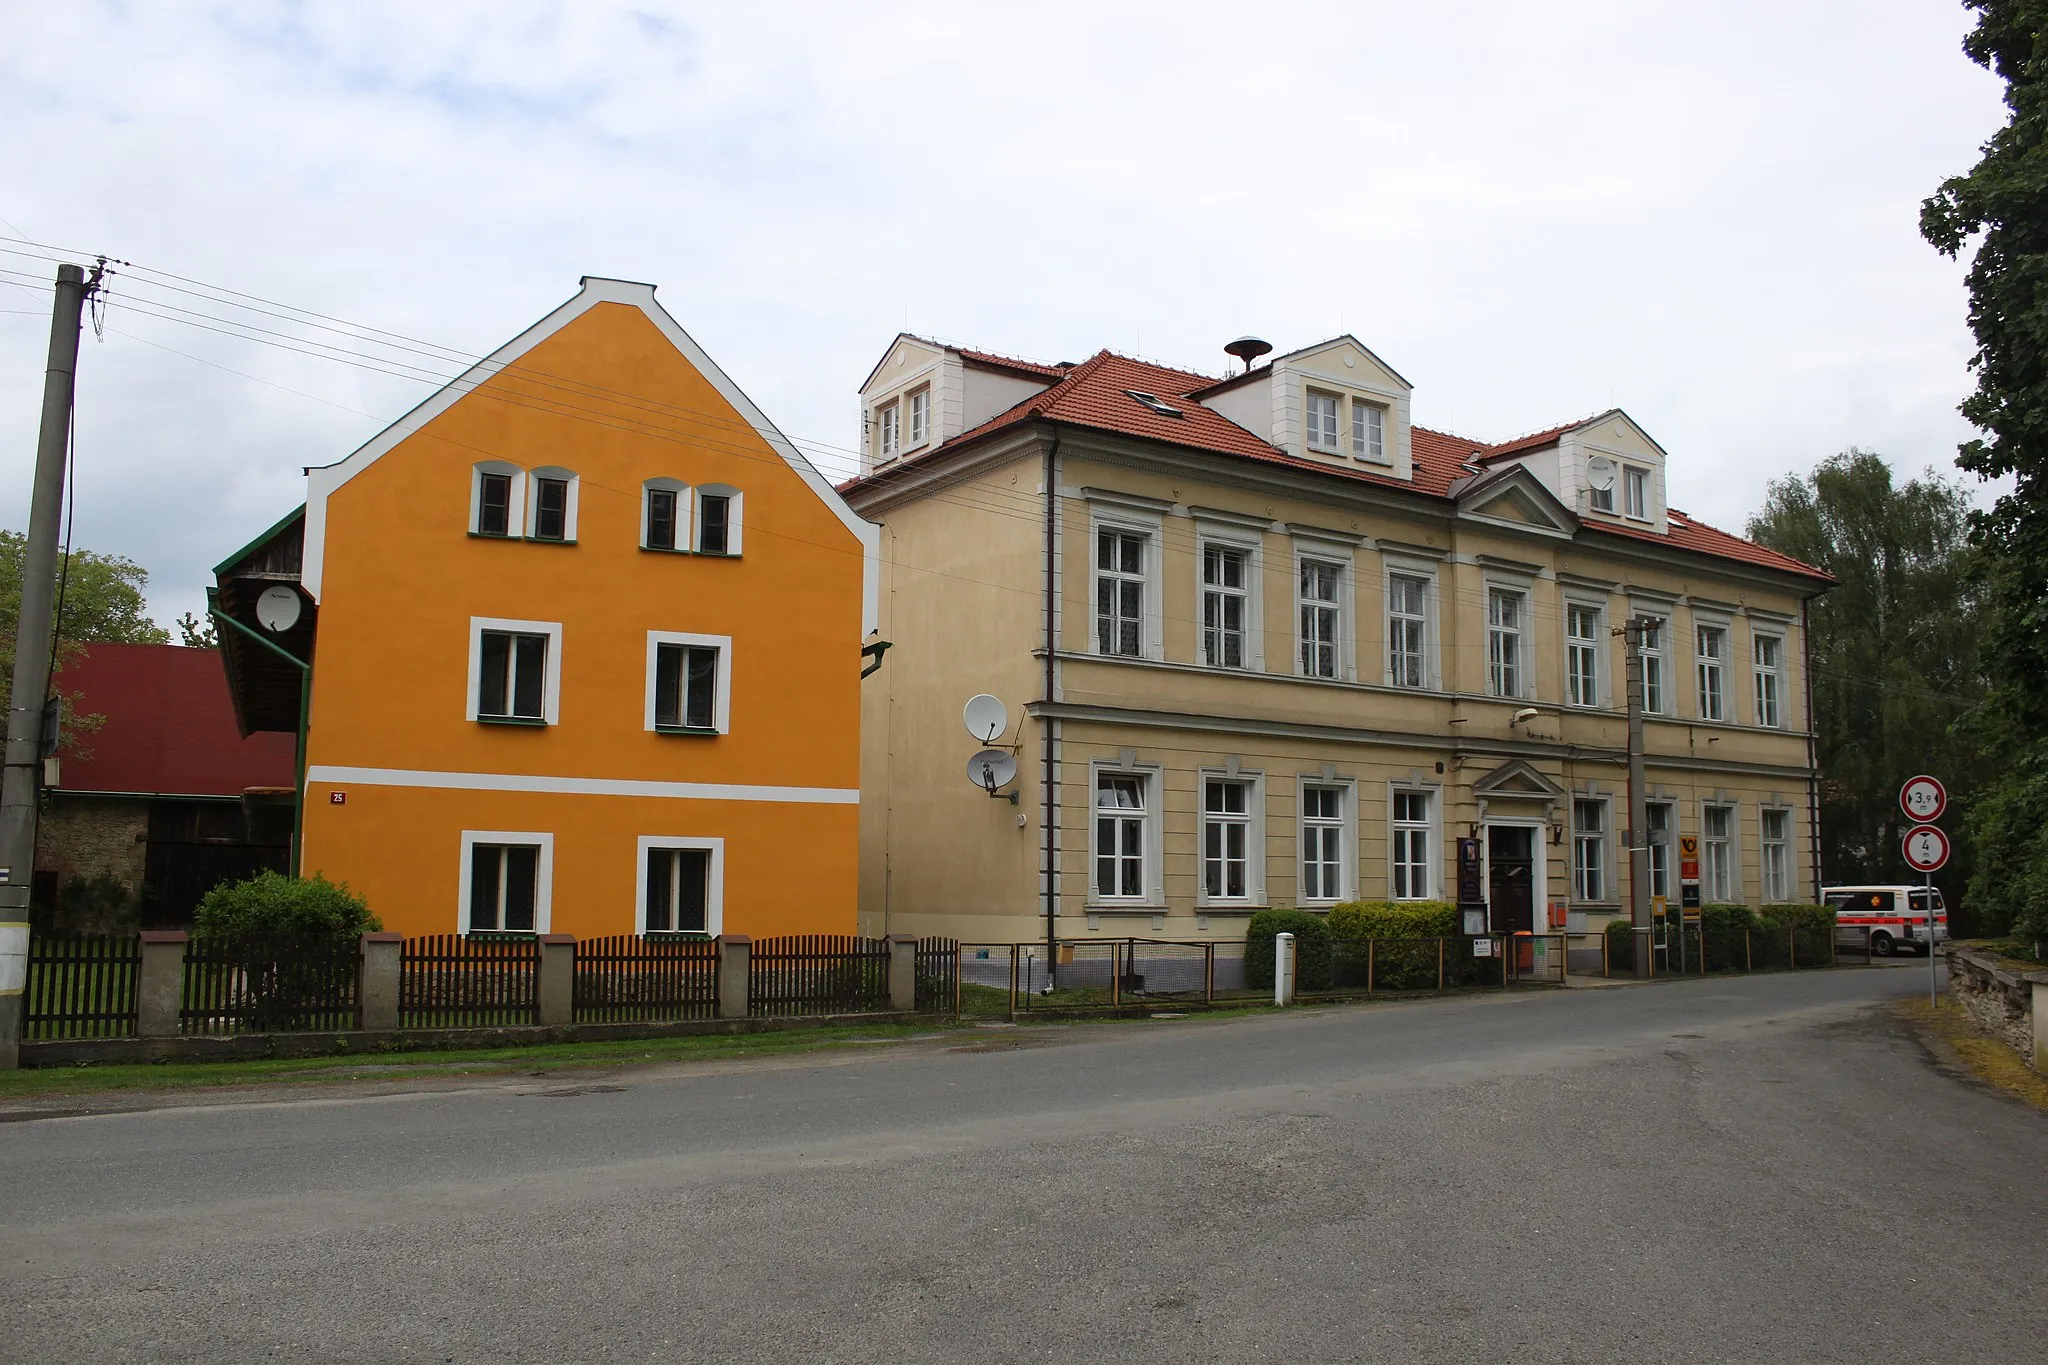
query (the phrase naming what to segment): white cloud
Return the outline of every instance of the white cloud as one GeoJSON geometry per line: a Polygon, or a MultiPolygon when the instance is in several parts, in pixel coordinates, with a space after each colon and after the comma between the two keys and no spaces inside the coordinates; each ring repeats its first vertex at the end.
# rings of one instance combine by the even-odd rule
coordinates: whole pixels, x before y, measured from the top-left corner
{"type": "MultiPolygon", "coordinates": [[[[853,388],[899,326],[1044,358],[1076,358],[1104,346],[1216,370],[1222,341],[1249,329],[1288,347],[1348,328],[1416,381],[1418,420],[1494,440],[1619,403],[1674,453],[1674,502],[1738,528],[1770,478],[1855,443],[1883,450],[1908,472],[1951,459],[1969,376],[1960,272],[1917,239],[1917,202],[1945,176],[1965,170],[2000,117],[1995,82],[1960,56],[1963,10],[1905,0],[1852,4],[1354,4],[641,6],[444,3],[8,6],[0,71],[0,214],[27,233],[480,353],[513,334],[594,272],[657,281],[667,304],[788,432],[842,448],[856,440],[853,388]]],[[[117,281],[106,344],[87,343],[80,384],[78,541],[149,565],[161,617],[196,606],[211,564],[298,500],[300,465],[334,460],[420,397],[419,386],[137,315],[117,281]],[[327,401],[318,402],[155,348],[138,337],[327,401]]],[[[0,287],[0,525],[23,522],[46,327],[33,291],[0,287]]],[[[47,276],[47,264],[0,257],[0,268],[47,276]]]]}

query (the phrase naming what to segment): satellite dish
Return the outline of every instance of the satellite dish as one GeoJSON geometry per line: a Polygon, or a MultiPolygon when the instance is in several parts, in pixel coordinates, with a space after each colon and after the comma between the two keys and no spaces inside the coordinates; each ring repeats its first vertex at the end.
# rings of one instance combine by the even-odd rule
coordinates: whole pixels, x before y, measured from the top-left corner
{"type": "Polygon", "coordinates": [[[1597,491],[1605,492],[1610,491],[1615,487],[1617,475],[1617,467],[1614,461],[1604,456],[1595,456],[1588,464],[1588,476],[1591,487],[1597,491]]]}
{"type": "Polygon", "coordinates": [[[259,623],[273,633],[282,633],[292,628],[299,620],[302,610],[302,600],[298,591],[290,586],[279,584],[266,588],[258,598],[255,611],[259,623]]]}
{"type": "Polygon", "coordinates": [[[970,735],[984,745],[991,743],[1009,728],[1009,719],[1006,705],[997,697],[987,694],[979,694],[968,700],[963,713],[963,720],[970,735]]]}
{"type": "Polygon", "coordinates": [[[1017,766],[1014,756],[1003,749],[983,749],[971,757],[967,769],[970,782],[993,795],[1016,779],[1017,766]]]}

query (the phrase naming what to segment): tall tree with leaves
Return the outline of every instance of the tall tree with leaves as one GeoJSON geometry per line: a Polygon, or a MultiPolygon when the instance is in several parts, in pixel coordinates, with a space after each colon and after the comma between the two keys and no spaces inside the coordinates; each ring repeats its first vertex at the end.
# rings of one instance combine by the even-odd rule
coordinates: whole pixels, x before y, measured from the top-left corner
{"type": "MultiPolygon", "coordinates": [[[[1901,782],[1919,772],[1938,772],[1963,793],[1982,767],[1969,737],[1955,724],[1985,693],[1976,662],[1977,608],[1972,584],[1968,497],[1961,484],[1930,473],[1899,486],[1884,458],[1852,448],[1823,463],[1809,475],[1772,481],[1764,508],[1747,524],[1750,538],[1831,572],[1838,583],[1810,607],[1808,635],[1821,785],[1822,862],[1826,880],[1895,882],[1909,878],[1900,847],[1903,820],[1895,797],[1901,782]]],[[[1959,840],[1955,865],[1947,876],[1959,891],[1968,870],[1968,843],[1959,840]]]]}
{"type": "Polygon", "coordinates": [[[1960,410],[1984,435],[1960,446],[1958,464],[1982,478],[2011,477],[2013,488],[1975,520],[1974,537],[1983,554],[1984,660],[1992,688],[1975,721],[2007,758],[2003,773],[1973,806],[1970,825],[1980,853],[1970,895],[1978,909],[2038,937],[2048,937],[2048,189],[2048,0],[1965,0],[1978,17],[1963,51],[2004,80],[2008,121],[1985,146],[1980,161],[1968,174],[1950,179],[1922,205],[1921,232],[1938,250],[1954,258],[1976,243],[1967,282],[1977,384],[1960,410]]]}
{"type": "MultiPolygon", "coordinates": [[[[123,557],[78,549],[61,562],[62,604],[58,622],[58,667],[82,645],[95,642],[168,643],[169,634],[146,614],[144,592],[149,574],[143,567],[123,557]]],[[[0,698],[10,697],[16,646],[14,632],[19,619],[26,537],[19,532],[0,530],[0,698]]],[[[96,728],[91,717],[70,716],[67,697],[66,733],[96,728]]]]}

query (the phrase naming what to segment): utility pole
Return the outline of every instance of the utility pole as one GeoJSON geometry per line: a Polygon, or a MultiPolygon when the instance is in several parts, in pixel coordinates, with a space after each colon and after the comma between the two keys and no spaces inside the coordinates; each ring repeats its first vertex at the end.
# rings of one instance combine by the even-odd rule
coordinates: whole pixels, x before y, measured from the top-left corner
{"type": "Polygon", "coordinates": [[[1647,829],[1647,791],[1644,754],[1643,686],[1643,642],[1645,629],[1653,624],[1645,617],[1633,616],[1624,625],[1628,772],[1628,830],[1626,835],[1634,974],[1641,979],[1651,976],[1653,955],[1647,829]]]}
{"type": "Polygon", "coordinates": [[[64,263],[57,273],[27,541],[22,571],[20,608],[0,792],[0,1069],[18,1067],[27,969],[29,904],[35,852],[43,714],[52,666],[55,594],[67,449],[84,304],[99,276],[89,285],[82,267],[64,263]]]}

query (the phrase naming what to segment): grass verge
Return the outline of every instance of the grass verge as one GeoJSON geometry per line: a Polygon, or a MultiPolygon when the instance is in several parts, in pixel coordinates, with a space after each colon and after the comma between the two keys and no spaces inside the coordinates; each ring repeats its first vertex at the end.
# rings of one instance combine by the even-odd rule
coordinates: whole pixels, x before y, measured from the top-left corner
{"type": "Polygon", "coordinates": [[[951,1022],[917,1022],[784,1030],[753,1034],[569,1043],[431,1052],[356,1053],[342,1056],[215,1062],[97,1065],[0,1071],[0,1101],[125,1090],[248,1086],[275,1083],[315,1083],[548,1072],[563,1069],[779,1055],[898,1040],[952,1030],[951,1022]]]}
{"type": "Polygon", "coordinates": [[[2033,1070],[2014,1049],[1978,1031],[1962,1010],[1944,997],[1937,1006],[1918,996],[1898,1002],[1899,1012],[1918,1030],[1937,1045],[1937,1051],[1950,1054],[1981,1082],[2048,1112],[2048,1078],[2033,1070]]]}

